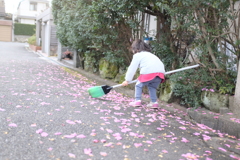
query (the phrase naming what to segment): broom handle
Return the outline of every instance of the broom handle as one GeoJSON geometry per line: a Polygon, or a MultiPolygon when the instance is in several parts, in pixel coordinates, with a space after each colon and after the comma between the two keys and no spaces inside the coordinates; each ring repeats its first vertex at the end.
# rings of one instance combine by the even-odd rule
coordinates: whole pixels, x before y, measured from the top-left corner
{"type": "MultiPolygon", "coordinates": [[[[182,71],[189,69],[196,68],[200,66],[200,64],[195,65],[186,67],[185,67],[178,69],[166,72],[165,75],[177,72],[182,71]]],[[[112,88],[121,87],[122,85],[123,84],[119,84],[112,86],[112,88]]],[[[130,84],[135,83],[139,80],[138,79],[134,80],[127,83],[130,84]]]]}

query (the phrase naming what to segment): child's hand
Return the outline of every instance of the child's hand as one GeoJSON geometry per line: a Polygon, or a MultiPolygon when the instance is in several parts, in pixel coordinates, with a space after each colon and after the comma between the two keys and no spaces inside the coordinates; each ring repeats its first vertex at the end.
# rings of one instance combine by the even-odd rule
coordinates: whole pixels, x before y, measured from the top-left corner
{"type": "Polygon", "coordinates": [[[122,84],[122,86],[127,86],[128,85],[128,81],[124,81],[122,84]]]}

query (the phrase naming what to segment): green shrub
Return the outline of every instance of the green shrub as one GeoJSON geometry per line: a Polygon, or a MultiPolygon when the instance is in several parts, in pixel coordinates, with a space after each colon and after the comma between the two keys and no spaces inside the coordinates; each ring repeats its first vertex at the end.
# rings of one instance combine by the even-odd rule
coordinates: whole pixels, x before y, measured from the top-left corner
{"type": "Polygon", "coordinates": [[[174,95],[180,98],[181,98],[181,100],[180,104],[184,105],[188,107],[194,107],[196,108],[200,106],[201,104],[201,96],[202,88],[203,88],[209,83],[212,81],[211,77],[209,77],[206,71],[206,70],[198,68],[199,69],[195,69],[187,70],[183,72],[179,72],[172,75],[170,75],[170,80],[174,82],[174,87],[173,91],[174,95]]]}
{"type": "Polygon", "coordinates": [[[34,35],[29,38],[28,39],[28,43],[32,45],[36,45],[36,36],[34,35]]]}
{"type": "Polygon", "coordinates": [[[27,24],[15,23],[14,26],[14,34],[17,35],[23,35],[30,36],[34,34],[35,34],[36,25],[27,24]]]}

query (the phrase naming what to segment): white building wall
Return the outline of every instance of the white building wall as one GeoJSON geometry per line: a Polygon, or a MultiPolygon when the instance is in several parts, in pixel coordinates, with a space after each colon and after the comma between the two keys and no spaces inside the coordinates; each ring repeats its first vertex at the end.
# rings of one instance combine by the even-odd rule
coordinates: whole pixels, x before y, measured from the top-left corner
{"type": "Polygon", "coordinates": [[[150,16],[149,31],[148,30],[149,34],[150,37],[155,37],[156,36],[157,28],[157,21],[156,16],[150,16]]]}
{"type": "Polygon", "coordinates": [[[37,8],[36,11],[30,10],[30,2],[31,4],[30,0],[25,0],[21,2],[20,1],[20,5],[17,11],[17,13],[16,17],[20,17],[20,23],[33,24],[35,24],[35,20],[37,16],[38,15],[42,13],[44,11],[49,7],[49,6],[50,5],[45,2],[39,2],[41,1],[34,2],[37,4],[37,8]],[[25,18],[24,17],[24,16],[29,17],[33,17],[33,19],[32,20],[25,18]]]}
{"type": "Polygon", "coordinates": [[[21,18],[20,23],[27,24],[33,24],[34,25],[35,24],[35,20],[26,19],[22,19],[21,18]]]}

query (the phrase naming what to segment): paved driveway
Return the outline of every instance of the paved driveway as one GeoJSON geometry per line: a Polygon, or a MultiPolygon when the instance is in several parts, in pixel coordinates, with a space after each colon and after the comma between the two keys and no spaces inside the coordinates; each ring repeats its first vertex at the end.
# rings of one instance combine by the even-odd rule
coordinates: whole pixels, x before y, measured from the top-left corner
{"type": "MultiPolygon", "coordinates": [[[[101,98],[97,99],[90,98],[86,90],[90,87],[96,85],[93,80],[87,78],[77,73],[45,60],[34,53],[26,51],[24,43],[0,42],[0,142],[0,160],[68,160],[72,159],[83,160],[91,159],[94,160],[154,160],[160,159],[165,160],[186,160],[199,159],[208,160],[212,159],[216,160],[239,159],[240,155],[240,141],[235,138],[219,132],[200,124],[196,124],[188,121],[183,118],[185,113],[180,111],[171,113],[164,109],[156,110],[148,110],[143,107],[137,108],[131,107],[127,105],[132,99],[114,91],[101,98]]],[[[172,107],[170,103],[167,107],[172,107]]]]}

